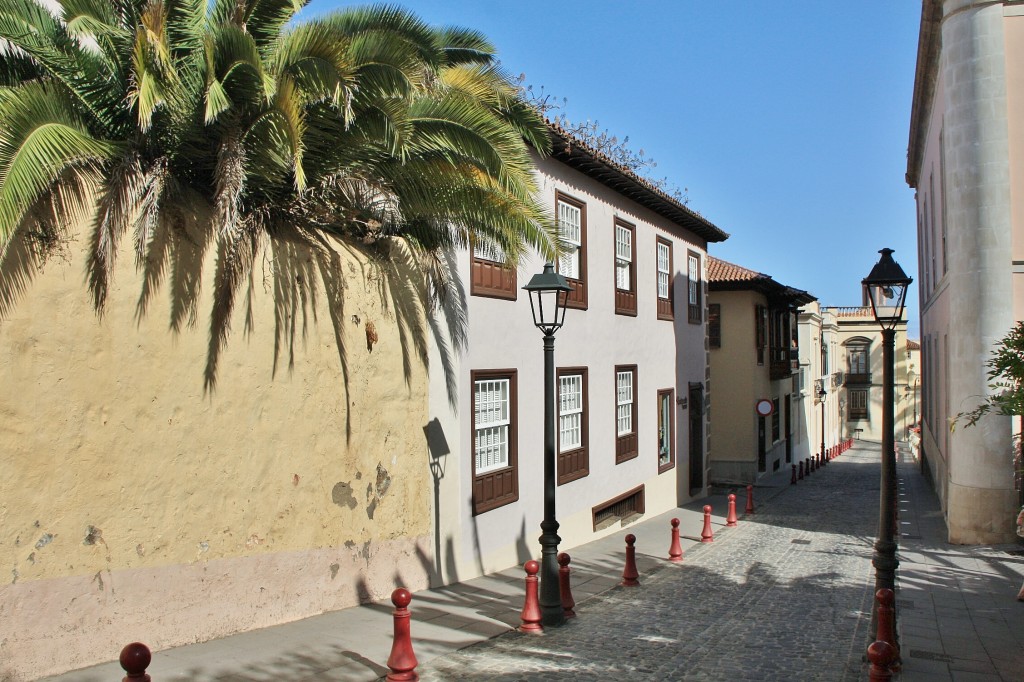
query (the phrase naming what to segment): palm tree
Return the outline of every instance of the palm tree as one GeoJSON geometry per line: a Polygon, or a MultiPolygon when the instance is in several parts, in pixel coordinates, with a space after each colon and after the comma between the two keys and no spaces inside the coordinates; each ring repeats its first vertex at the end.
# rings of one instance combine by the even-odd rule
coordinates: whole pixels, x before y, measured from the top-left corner
{"type": "Polygon", "coordinates": [[[282,258],[295,246],[312,250],[329,298],[340,306],[336,247],[367,249],[394,274],[406,265],[417,275],[402,285],[427,303],[448,291],[445,251],[475,242],[499,247],[514,264],[531,247],[550,259],[558,251],[553,223],[536,201],[529,144],[543,154],[550,144],[542,116],[521,100],[513,83],[496,65],[493,46],[478,32],[456,28],[434,29],[404,10],[385,6],[351,9],[291,24],[306,0],[63,0],[57,17],[32,0],[5,0],[0,19],[0,318],[67,226],[85,218],[92,222],[88,283],[97,313],[102,314],[123,238],[130,230],[138,269],[144,274],[138,314],[145,314],[150,296],[169,274],[181,296],[171,308],[171,327],[177,329],[195,319],[198,266],[209,245],[217,248],[206,387],[215,385],[218,354],[227,340],[236,298],[265,249],[282,258]]]}

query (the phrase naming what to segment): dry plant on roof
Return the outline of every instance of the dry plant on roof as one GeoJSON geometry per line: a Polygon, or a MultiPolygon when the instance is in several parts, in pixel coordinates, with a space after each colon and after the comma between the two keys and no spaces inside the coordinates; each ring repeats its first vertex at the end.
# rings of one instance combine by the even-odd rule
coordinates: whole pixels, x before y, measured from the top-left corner
{"type": "Polygon", "coordinates": [[[87,281],[97,313],[103,314],[115,262],[129,242],[143,281],[138,313],[145,314],[151,293],[168,280],[176,296],[170,313],[173,330],[196,321],[202,259],[211,247],[216,255],[205,384],[215,386],[218,354],[228,339],[233,311],[260,258],[275,258],[274,277],[293,277],[274,286],[291,287],[301,259],[285,260],[298,246],[311,252],[331,305],[341,306],[344,288],[336,259],[337,248],[367,250],[386,273],[408,265],[407,281],[388,283],[427,302],[448,290],[445,250],[476,241],[497,245],[514,263],[530,247],[549,259],[556,256],[555,226],[536,200],[528,144],[545,153],[550,139],[542,117],[522,100],[515,84],[498,68],[491,43],[472,29],[430,27],[407,11],[388,6],[358,7],[292,23],[305,0],[60,0],[58,17],[32,0],[5,0],[0,8],[0,319],[9,313],[45,258],[45,249],[27,247],[26,235],[38,236],[31,244],[59,243],[69,226],[83,220],[91,224],[87,281]]]}

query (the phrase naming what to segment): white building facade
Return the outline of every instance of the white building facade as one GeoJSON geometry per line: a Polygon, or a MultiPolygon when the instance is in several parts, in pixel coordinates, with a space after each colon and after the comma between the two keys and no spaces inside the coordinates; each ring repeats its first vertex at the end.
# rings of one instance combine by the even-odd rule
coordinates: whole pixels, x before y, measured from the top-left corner
{"type": "MultiPolygon", "coordinates": [[[[573,286],[564,325],[556,334],[557,400],[557,513],[562,550],[590,541],[648,514],[657,514],[707,493],[708,399],[706,284],[707,242],[725,240],[726,234],[696,213],[552,126],[556,150],[551,158],[537,160],[538,185],[571,249],[557,267],[573,286]]],[[[498,253],[461,252],[453,262],[465,294],[461,301],[449,302],[448,321],[434,320],[436,342],[431,349],[429,445],[435,480],[436,581],[448,583],[539,558],[539,527],[543,514],[544,380],[542,334],[533,324],[528,294],[520,288],[544,267],[538,258],[527,259],[517,271],[504,268],[498,253]]]]}

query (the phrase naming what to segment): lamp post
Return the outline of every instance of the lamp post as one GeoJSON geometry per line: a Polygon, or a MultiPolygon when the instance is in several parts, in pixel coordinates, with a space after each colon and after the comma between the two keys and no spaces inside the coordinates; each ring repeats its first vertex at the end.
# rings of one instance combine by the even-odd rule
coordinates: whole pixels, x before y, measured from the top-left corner
{"type": "Polygon", "coordinates": [[[542,549],[539,598],[543,626],[561,626],[565,620],[559,588],[559,567],[557,560],[559,537],[555,506],[556,472],[555,445],[555,393],[554,334],[564,323],[568,294],[572,290],[565,277],[555,272],[552,263],[546,263],[542,273],[533,276],[528,284],[522,288],[529,293],[534,325],[544,333],[544,516],[541,526],[540,542],[542,549]]]}
{"type": "Polygon", "coordinates": [[[845,407],[846,401],[841,396],[838,402],[837,425],[837,433],[841,440],[845,435],[845,430],[843,427],[843,420],[845,412],[845,407]]]}
{"type": "Polygon", "coordinates": [[[917,409],[920,377],[916,377],[915,380],[913,390],[914,407],[913,410],[913,421],[912,425],[917,427],[918,421],[918,413],[917,409]]]}
{"type": "MultiPolygon", "coordinates": [[[[893,250],[886,248],[879,251],[881,258],[862,282],[871,304],[873,315],[881,328],[883,345],[883,392],[880,514],[877,540],[874,547],[873,562],[876,574],[875,591],[884,588],[895,590],[895,573],[899,563],[896,554],[896,467],[894,425],[895,382],[894,377],[894,353],[896,328],[902,320],[907,291],[912,280],[892,257],[893,250]]],[[[877,621],[877,605],[873,620],[877,621]]]]}
{"type": "Polygon", "coordinates": [[[824,378],[822,378],[822,384],[818,392],[818,396],[821,408],[821,442],[820,446],[821,460],[823,464],[827,461],[825,454],[825,444],[826,440],[825,433],[826,426],[825,407],[826,392],[824,386],[824,378]]]}

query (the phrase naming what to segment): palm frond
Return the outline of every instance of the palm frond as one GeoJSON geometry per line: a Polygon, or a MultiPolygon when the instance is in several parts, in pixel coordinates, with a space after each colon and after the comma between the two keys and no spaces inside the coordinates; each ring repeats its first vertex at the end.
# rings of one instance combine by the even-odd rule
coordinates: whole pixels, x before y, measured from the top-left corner
{"type": "Polygon", "coordinates": [[[87,265],[87,279],[95,310],[102,315],[104,309],[120,239],[140,213],[139,206],[145,191],[146,182],[140,159],[136,153],[123,156],[108,168],[98,197],[87,265]]]}
{"type": "Polygon", "coordinates": [[[456,65],[475,64],[483,65],[493,63],[495,56],[495,47],[483,34],[476,30],[454,26],[446,26],[437,30],[438,38],[444,52],[447,64],[452,66],[456,65]]]}
{"type": "Polygon", "coordinates": [[[75,166],[94,170],[114,153],[114,145],[92,137],[63,94],[39,82],[32,82],[10,90],[0,91],[0,138],[0,245],[6,241],[29,207],[54,185],[68,168],[75,166]]]}

